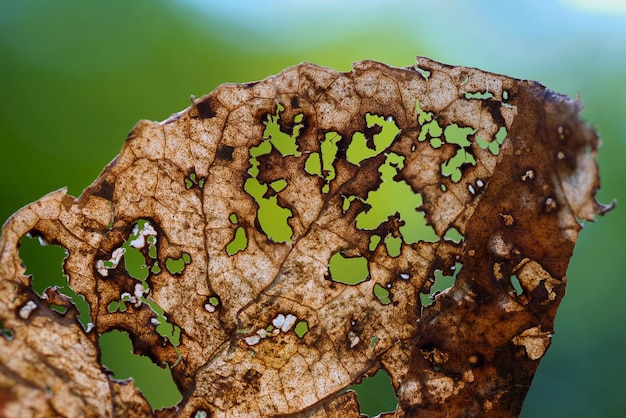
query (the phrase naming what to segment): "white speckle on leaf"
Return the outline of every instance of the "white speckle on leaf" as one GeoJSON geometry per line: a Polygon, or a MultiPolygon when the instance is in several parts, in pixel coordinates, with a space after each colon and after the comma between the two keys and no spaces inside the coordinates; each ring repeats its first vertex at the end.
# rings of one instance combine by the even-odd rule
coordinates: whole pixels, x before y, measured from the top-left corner
{"type": "Polygon", "coordinates": [[[34,301],[30,300],[20,309],[19,314],[20,317],[25,320],[29,318],[31,314],[37,307],[36,303],[34,301]]]}
{"type": "Polygon", "coordinates": [[[261,339],[261,337],[257,335],[253,335],[251,336],[245,337],[244,340],[249,346],[255,345],[259,343],[261,339]]]}
{"type": "Polygon", "coordinates": [[[284,322],[281,327],[280,326],[282,332],[287,332],[294,326],[297,319],[297,317],[291,314],[288,314],[284,322]]]}
{"type": "Polygon", "coordinates": [[[285,316],[282,314],[280,314],[275,317],[272,322],[273,326],[277,328],[281,328],[285,320],[285,316]]]}

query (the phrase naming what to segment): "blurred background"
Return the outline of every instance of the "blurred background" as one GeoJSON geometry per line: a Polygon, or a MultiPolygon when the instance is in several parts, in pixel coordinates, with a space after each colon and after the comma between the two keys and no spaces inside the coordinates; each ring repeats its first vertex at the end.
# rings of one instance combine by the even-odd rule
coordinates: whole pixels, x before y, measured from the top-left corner
{"type": "MultiPolygon", "coordinates": [[[[624,325],[626,278],[619,260],[624,255],[626,223],[621,204],[626,202],[626,2],[599,0],[534,0],[522,2],[474,1],[352,1],[322,0],[203,2],[199,0],[152,0],[89,2],[81,0],[41,1],[23,0],[0,3],[0,222],[4,222],[15,210],[47,193],[65,186],[76,196],[96,178],[102,168],[115,157],[128,133],[139,119],[161,120],[189,105],[191,94],[200,97],[222,83],[259,80],[305,60],[347,72],[355,60],[372,59],[398,66],[413,65],[416,54],[454,65],[462,65],[537,81],[558,92],[580,97],[586,108],[582,116],[596,127],[604,141],[599,157],[603,186],[598,195],[603,203],[618,199],[618,208],[597,222],[585,225],[570,266],[568,292],[560,308],[552,346],[543,359],[521,415],[527,417],[623,417],[626,410],[626,334],[624,325]]],[[[121,379],[132,373],[155,407],[174,404],[180,396],[169,382],[167,370],[150,371],[150,364],[135,366],[124,335],[106,335],[105,362],[121,379]]],[[[23,254],[30,272],[45,276],[60,265],[63,251],[41,251],[28,243],[23,254]]],[[[363,398],[383,397],[387,390],[371,384],[363,398]]],[[[368,405],[367,413],[378,412],[368,405]]]]}

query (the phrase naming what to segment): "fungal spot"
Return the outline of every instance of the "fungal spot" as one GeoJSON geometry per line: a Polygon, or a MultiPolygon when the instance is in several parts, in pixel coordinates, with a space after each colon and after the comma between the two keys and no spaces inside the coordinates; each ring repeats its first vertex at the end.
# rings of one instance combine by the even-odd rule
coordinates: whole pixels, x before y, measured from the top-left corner
{"type": "Polygon", "coordinates": [[[565,154],[561,151],[558,151],[557,153],[557,157],[559,160],[563,160],[565,158],[565,154]]]}
{"type": "Polygon", "coordinates": [[[250,335],[252,336],[245,337],[244,340],[249,346],[253,346],[257,344],[261,341],[261,337],[258,335],[250,335]]]}
{"type": "Polygon", "coordinates": [[[233,161],[233,159],[234,147],[227,145],[222,145],[217,149],[216,154],[216,158],[227,161],[233,161]]]}

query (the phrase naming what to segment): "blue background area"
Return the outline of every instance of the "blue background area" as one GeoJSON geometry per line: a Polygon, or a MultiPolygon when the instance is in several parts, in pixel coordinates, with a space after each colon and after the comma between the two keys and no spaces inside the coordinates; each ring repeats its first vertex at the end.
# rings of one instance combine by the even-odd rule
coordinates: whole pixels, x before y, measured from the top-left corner
{"type": "MultiPolygon", "coordinates": [[[[139,119],[161,120],[190,104],[189,95],[202,96],[224,82],[241,82],[260,79],[305,60],[347,71],[354,60],[373,59],[399,66],[411,65],[419,54],[450,64],[470,66],[540,82],[561,93],[580,97],[586,108],[582,115],[602,134],[604,145],[599,154],[603,187],[598,196],[605,203],[615,198],[625,203],[626,157],[625,117],[626,111],[626,14],[591,13],[554,1],[500,2],[483,0],[470,2],[450,1],[262,1],[214,2],[153,0],[97,2],[72,1],[42,2],[24,0],[0,3],[0,222],[22,206],[57,188],[68,186],[71,194],[78,195],[118,152],[126,135],[139,119]]],[[[553,344],[542,362],[524,408],[522,417],[618,417],[626,410],[624,388],[626,339],[624,323],[626,285],[620,261],[624,253],[625,220],[620,206],[597,223],[585,225],[570,266],[568,292],[558,316],[553,344]]]]}

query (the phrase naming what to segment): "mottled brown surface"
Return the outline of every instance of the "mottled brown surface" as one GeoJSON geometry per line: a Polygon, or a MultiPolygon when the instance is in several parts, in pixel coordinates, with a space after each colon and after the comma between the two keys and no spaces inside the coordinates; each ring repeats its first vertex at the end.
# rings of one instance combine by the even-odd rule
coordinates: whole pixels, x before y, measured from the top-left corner
{"type": "Polygon", "coordinates": [[[116,158],[78,199],[59,190],[20,210],[5,224],[0,241],[0,319],[13,338],[0,338],[0,416],[149,416],[149,405],[132,384],[113,383],[100,366],[97,335],[115,328],[129,332],[136,351],[171,365],[173,377],[184,397],[179,405],[156,414],[189,417],[202,410],[213,416],[263,416],[358,417],[355,394],[341,391],[382,367],[390,375],[399,400],[396,416],[445,417],[504,417],[517,416],[539,362],[549,345],[556,311],[566,287],[566,270],[580,227],[578,220],[590,220],[607,209],[594,201],[598,181],[595,160],[598,137],[578,116],[580,103],[550,91],[539,84],[418,58],[416,67],[394,68],[368,61],[354,64],[354,70],[345,74],[305,63],[262,81],[243,85],[224,85],[162,123],[139,121],[116,158]],[[390,257],[382,244],[369,251],[370,234],[398,236],[402,221],[393,216],[374,231],[356,228],[355,216],[370,209],[358,198],[343,213],[343,196],[357,196],[363,200],[380,186],[378,170],[389,152],[406,158],[396,180],[404,180],[423,197],[422,211],[440,238],[453,226],[465,237],[459,244],[449,240],[403,244],[399,257],[390,257]],[[136,220],[148,219],[158,232],[158,261],[190,254],[191,261],[180,275],[163,270],[149,276],[150,296],[164,311],[169,321],[182,329],[178,348],[157,333],[151,320],[157,315],[144,303],[131,304],[126,312],[109,312],[106,306],[137,283],[120,264],[104,278],[95,267],[96,260],[106,260],[127,239],[136,220]],[[258,181],[288,180],[285,189],[266,193],[294,214],[288,221],[293,233],[290,242],[276,244],[264,233],[257,217],[257,202],[243,189],[250,167],[250,148],[262,142],[267,115],[275,115],[278,103],[286,109],[280,115],[282,130],[290,135],[295,115],[304,115],[297,141],[299,155],[282,155],[275,149],[260,158],[258,181]],[[64,267],[71,286],[89,302],[94,328],[85,333],[68,301],[50,290],[45,300],[33,292],[18,254],[19,239],[29,232],[69,250],[64,267]],[[468,151],[478,162],[461,166],[462,178],[458,183],[443,175],[440,165],[458,150],[450,143],[436,148],[421,140],[416,101],[444,127],[453,124],[475,128],[468,151]],[[401,132],[384,152],[355,166],[344,158],[354,132],[378,133],[366,126],[365,113],[393,118],[401,132]],[[331,131],[342,135],[329,192],[321,192],[327,180],[304,172],[305,159],[331,131]],[[370,277],[354,287],[330,280],[328,266],[330,256],[340,250],[345,255],[367,257],[370,277]],[[307,321],[309,330],[301,339],[291,330],[250,343],[255,331],[268,326],[279,313],[307,321]],[[422,308],[419,293],[429,291],[436,269],[449,274],[456,262],[462,265],[454,286],[437,296],[434,304],[422,308]],[[225,250],[237,226],[244,226],[248,239],[247,249],[229,257],[225,250]],[[491,142],[501,126],[509,132],[497,156],[478,146],[476,136],[491,142]],[[376,282],[390,289],[391,304],[383,305],[372,292],[376,282]],[[205,182],[186,187],[184,179],[192,173],[205,182]],[[490,92],[490,99],[466,99],[467,93],[490,92]],[[48,308],[51,303],[70,307],[63,316],[48,308]],[[212,313],[205,306],[212,295],[221,302],[212,313]],[[517,296],[510,277],[517,277],[524,292],[517,296]],[[238,225],[228,220],[236,212],[238,225]]]}

